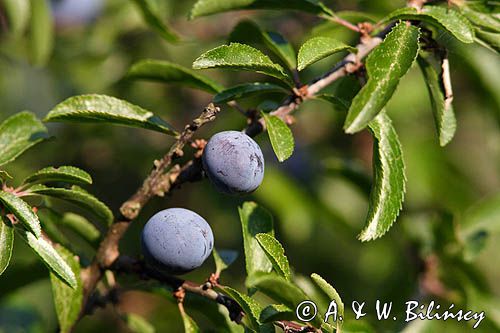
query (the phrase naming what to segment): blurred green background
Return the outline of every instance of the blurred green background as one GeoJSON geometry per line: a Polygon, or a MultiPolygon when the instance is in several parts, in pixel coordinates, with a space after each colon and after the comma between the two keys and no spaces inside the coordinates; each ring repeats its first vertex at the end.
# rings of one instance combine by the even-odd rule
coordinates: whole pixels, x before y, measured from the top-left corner
{"type": "MultiPolygon", "coordinates": [[[[213,228],[217,247],[242,251],[242,239],[237,208],[243,201],[254,200],[272,212],[277,232],[297,277],[309,288],[305,277],[316,271],[334,285],[347,305],[353,300],[367,301],[369,314],[367,321],[379,332],[393,332],[403,329],[403,321],[377,322],[373,316],[375,300],[394,301],[395,310],[402,311],[405,301],[412,299],[437,300],[444,304],[453,301],[477,311],[485,310],[488,318],[477,331],[494,332],[500,329],[500,267],[498,259],[500,236],[490,235],[483,252],[470,263],[464,263],[454,234],[470,207],[499,193],[500,185],[500,57],[489,50],[473,45],[458,45],[447,39],[451,45],[451,70],[458,126],[455,138],[446,148],[439,148],[427,91],[420,70],[415,65],[402,81],[388,108],[403,146],[408,182],[404,209],[398,221],[385,237],[363,244],[355,238],[364,224],[369,189],[342,175],[346,168],[355,170],[362,180],[371,177],[372,138],[367,132],[351,136],[343,134],[342,125],[345,115],[323,101],[307,101],[296,114],[297,122],[292,129],[297,143],[293,157],[281,164],[277,162],[266,135],[256,137],[267,159],[264,184],[250,197],[235,198],[220,194],[206,181],[185,185],[168,197],[155,199],[146,207],[121,243],[122,254],[136,255],[140,254],[139,233],[146,220],[158,210],[177,206],[189,208],[206,218],[213,228]],[[421,283],[435,256],[439,257],[436,273],[444,283],[445,293],[433,296],[421,283]],[[483,294],[488,301],[473,303],[470,289],[483,294]]],[[[153,111],[180,129],[210,102],[212,96],[199,91],[156,83],[121,80],[132,63],[145,58],[165,59],[189,67],[195,58],[204,51],[224,43],[232,28],[242,19],[251,18],[267,29],[280,32],[298,48],[311,35],[331,35],[352,45],[356,45],[356,34],[308,15],[282,11],[236,12],[188,21],[187,14],[194,1],[157,1],[173,28],[183,36],[184,42],[171,45],[147,28],[133,3],[125,0],[52,1],[57,24],[55,46],[49,65],[40,69],[29,64],[27,37],[11,35],[3,24],[0,46],[0,120],[23,110],[33,111],[42,119],[56,104],[73,95],[88,93],[107,94],[121,98],[153,111]]],[[[117,212],[120,205],[135,191],[149,171],[153,161],[167,150],[174,139],[149,131],[101,125],[48,124],[53,139],[34,147],[6,169],[18,183],[29,173],[49,165],[75,165],[88,171],[94,177],[94,185],[88,189],[117,212]]],[[[0,279],[0,332],[55,332],[57,326],[47,271],[22,242],[17,241],[11,266],[0,279]]],[[[160,332],[181,332],[182,324],[176,305],[163,297],[140,291],[146,283],[125,279],[122,284],[126,289],[117,308],[99,309],[80,323],[76,332],[129,332],[119,313],[133,312],[148,318],[160,332]]],[[[405,5],[404,1],[385,0],[345,1],[324,1],[333,10],[358,10],[378,18],[405,5]]],[[[206,138],[220,130],[244,128],[246,120],[234,110],[224,107],[218,119],[198,132],[198,138],[206,138]]],[[[227,86],[252,80],[267,80],[262,76],[237,72],[203,71],[227,86]]],[[[222,283],[244,289],[244,259],[242,255],[222,277],[222,283]]],[[[467,332],[472,329],[468,323],[436,322],[422,332],[467,332]]],[[[307,69],[302,77],[306,81],[329,69],[340,58],[330,57],[307,69]]],[[[336,94],[354,95],[356,84],[351,77],[339,81],[327,90],[336,94]]],[[[201,283],[214,270],[211,258],[200,270],[186,276],[201,283]]],[[[187,308],[206,330],[217,331],[203,315],[203,310],[187,308]]],[[[265,100],[280,102],[274,95],[243,100],[242,105],[253,108],[265,100]]]]}

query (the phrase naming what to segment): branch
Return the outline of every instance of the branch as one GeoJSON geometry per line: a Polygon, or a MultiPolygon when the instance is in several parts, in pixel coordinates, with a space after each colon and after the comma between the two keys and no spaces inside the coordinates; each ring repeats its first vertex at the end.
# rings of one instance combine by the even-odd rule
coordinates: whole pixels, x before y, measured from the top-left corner
{"type": "Polygon", "coordinates": [[[84,269],[81,274],[84,292],[84,297],[82,310],[80,314],[80,318],[84,315],[84,311],[90,295],[94,290],[99,280],[101,279],[103,271],[110,267],[119,255],[119,242],[127,230],[132,220],[137,216],[144,206],[153,196],[157,195],[161,196],[168,192],[174,184],[178,185],[177,179],[180,177],[187,178],[181,174],[190,171],[195,162],[191,161],[187,163],[184,167],[174,166],[167,172],[164,170],[170,165],[174,159],[183,155],[183,148],[192,138],[194,134],[201,126],[214,120],[220,109],[212,104],[210,104],[204,110],[201,115],[192,121],[179,136],[177,140],[171,147],[168,153],[160,160],[155,161],[153,169],[142,185],[132,197],[123,204],[120,210],[124,217],[111,225],[100,245],[96,255],[91,265],[84,269]]]}

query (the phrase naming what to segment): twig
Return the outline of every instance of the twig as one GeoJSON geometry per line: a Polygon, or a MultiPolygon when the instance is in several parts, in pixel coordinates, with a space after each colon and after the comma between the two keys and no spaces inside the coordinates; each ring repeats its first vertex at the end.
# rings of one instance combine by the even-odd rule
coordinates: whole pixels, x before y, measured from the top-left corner
{"type": "Polygon", "coordinates": [[[445,50],[445,53],[442,59],[442,78],[443,86],[445,94],[445,110],[450,110],[453,99],[453,93],[450,74],[450,70],[448,56],[447,52],[445,50]]]}
{"type": "Polygon", "coordinates": [[[123,204],[120,210],[124,217],[111,225],[106,235],[102,241],[95,257],[91,265],[84,269],[81,274],[84,292],[84,298],[82,310],[80,314],[80,319],[84,314],[84,309],[90,295],[101,278],[104,271],[112,265],[119,255],[119,242],[129,227],[130,223],[139,213],[145,204],[155,195],[163,195],[168,192],[182,172],[188,170],[194,163],[189,161],[184,168],[178,166],[172,168],[167,172],[164,171],[172,162],[177,157],[182,156],[184,146],[190,141],[197,129],[205,124],[214,120],[220,109],[212,104],[209,104],[204,110],[199,117],[193,120],[191,124],[187,125],[167,154],[160,161],[155,161],[154,168],[141,187],[130,199],[123,204]]]}

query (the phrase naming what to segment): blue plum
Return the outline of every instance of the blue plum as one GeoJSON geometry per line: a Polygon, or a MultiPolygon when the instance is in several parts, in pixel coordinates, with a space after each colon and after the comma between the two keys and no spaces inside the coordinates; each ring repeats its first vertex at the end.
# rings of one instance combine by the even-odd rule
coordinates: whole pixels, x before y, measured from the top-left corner
{"type": "Polygon", "coordinates": [[[214,240],[212,231],[208,223],[199,215],[192,211],[182,208],[169,208],[161,211],[152,216],[146,224],[143,229],[141,237],[142,249],[146,261],[154,270],[164,273],[177,275],[189,272],[201,266],[206,259],[210,256],[214,245],[214,240]]]}
{"type": "Polygon", "coordinates": [[[242,194],[254,192],[262,182],[264,175],[264,160],[262,152],[259,146],[254,140],[244,133],[235,131],[225,131],[216,134],[210,139],[205,148],[202,157],[203,167],[208,177],[218,190],[224,193],[231,194],[242,194]]]}

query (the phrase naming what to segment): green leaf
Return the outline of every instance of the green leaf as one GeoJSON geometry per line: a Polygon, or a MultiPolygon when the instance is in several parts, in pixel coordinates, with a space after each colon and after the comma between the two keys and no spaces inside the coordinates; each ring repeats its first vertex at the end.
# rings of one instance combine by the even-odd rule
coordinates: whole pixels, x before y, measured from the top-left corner
{"type": "Polygon", "coordinates": [[[8,266],[11,258],[12,254],[14,239],[14,229],[10,223],[5,217],[1,217],[0,220],[0,277],[8,266]]]}
{"type": "Polygon", "coordinates": [[[239,209],[239,214],[242,226],[244,249],[247,275],[251,275],[258,271],[269,272],[272,270],[273,266],[266,254],[259,244],[256,238],[256,235],[262,233],[266,233],[270,235],[274,234],[272,215],[266,210],[253,202],[244,202],[242,206],[239,209]]]}
{"type": "Polygon", "coordinates": [[[436,27],[446,30],[463,43],[472,43],[474,40],[474,31],[472,26],[468,20],[461,14],[458,11],[444,7],[434,6],[424,6],[419,13],[416,8],[410,7],[403,8],[396,10],[383,19],[383,22],[394,20],[419,20],[430,24],[436,27]]]}
{"type": "Polygon", "coordinates": [[[481,201],[468,209],[460,220],[459,236],[464,246],[464,259],[471,263],[484,248],[489,237],[493,234],[500,232],[500,226],[498,222],[500,219],[500,193],[498,193],[481,201]]]}
{"type": "Polygon", "coordinates": [[[423,73],[427,86],[431,101],[432,108],[439,138],[440,145],[444,146],[450,142],[454,135],[456,130],[456,120],[453,109],[451,105],[446,106],[445,101],[445,95],[443,91],[443,86],[438,74],[432,65],[426,60],[422,56],[417,57],[417,61],[423,73]]]}
{"type": "Polygon", "coordinates": [[[480,30],[476,30],[476,35],[478,40],[485,44],[488,48],[497,53],[500,53],[500,33],[496,32],[489,32],[480,30]]]}
{"type": "Polygon", "coordinates": [[[220,84],[207,77],[200,75],[189,69],[179,65],[170,62],[158,60],[146,59],[135,63],[129,70],[125,78],[134,79],[141,79],[183,85],[193,88],[202,90],[212,94],[220,92],[223,88],[220,84]]]}
{"type": "Polygon", "coordinates": [[[296,319],[295,311],[291,309],[285,305],[281,304],[270,304],[261,311],[259,321],[265,323],[284,320],[288,320],[288,321],[296,319]]]}
{"type": "Polygon", "coordinates": [[[0,170],[0,184],[3,183],[4,183],[9,179],[13,179],[13,177],[7,172],[3,170],[0,170]]]}
{"type": "Polygon", "coordinates": [[[104,123],[115,124],[148,129],[158,131],[170,135],[177,135],[176,131],[166,122],[151,112],[127,102],[113,97],[102,95],[81,95],[67,99],[53,108],[49,113],[44,120],[51,122],[58,121],[79,122],[104,123]]]}
{"type": "MultiPolygon", "coordinates": [[[[296,285],[280,276],[274,274],[259,272],[247,278],[247,285],[257,289],[266,295],[292,309],[296,309],[297,305],[310,298],[296,285]]],[[[318,315],[311,323],[317,327],[321,326],[322,319],[318,315]]]]}
{"type": "Polygon", "coordinates": [[[251,9],[274,9],[279,10],[283,9],[288,10],[295,10],[307,12],[313,14],[331,16],[334,14],[323,3],[317,0],[290,0],[286,1],[278,0],[227,0],[223,1],[215,0],[198,0],[190,11],[190,18],[192,19],[197,17],[210,15],[228,11],[251,9]]]}
{"type": "Polygon", "coordinates": [[[31,207],[24,201],[15,195],[8,192],[0,191],[0,200],[8,211],[15,215],[18,220],[24,225],[26,229],[32,232],[36,237],[40,237],[41,233],[41,229],[39,220],[36,214],[33,212],[31,207]]]}
{"type": "Polygon", "coordinates": [[[295,51],[292,45],[280,34],[276,32],[268,31],[262,31],[262,34],[264,42],[267,46],[270,49],[284,61],[288,68],[293,69],[297,67],[295,51]]]}
{"type": "Polygon", "coordinates": [[[41,141],[48,138],[48,134],[47,130],[40,120],[38,120],[34,114],[29,112],[21,112],[10,117],[0,124],[0,166],[12,161],[28,149],[41,141]]]}
{"type": "Polygon", "coordinates": [[[91,243],[96,243],[100,238],[101,234],[99,230],[91,223],[87,219],[80,215],[73,213],[65,213],[61,219],[61,223],[71,229],[79,235],[91,243]]]}
{"type": "Polygon", "coordinates": [[[23,183],[26,184],[34,184],[52,182],[61,182],[73,184],[92,184],[92,179],[90,175],[86,172],[78,168],[71,166],[63,166],[59,167],[48,167],[40,170],[26,178],[23,183]]]}
{"type": "Polygon", "coordinates": [[[406,178],[405,175],[405,167],[402,154],[402,149],[396,132],[389,117],[383,111],[371,122],[369,126],[374,138],[373,158],[374,180],[369,202],[369,209],[365,227],[358,237],[362,241],[367,241],[375,239],[385,234],[390,228],[397,218],[401,209],[404,198],[406,178]]]}
{"type": "Polygon", "coordinates": [[[155,3],[155,0],[132,0],[138,6],[144,19],[150,27],[158,33],[159,33],[161,37],[170,42],[178,42],[179,38],[177,34],[169,27],[162,21],[160,13],[158,12],[157,3],[155,3]]]}
{"type": "Polygon", "coordinates": [[[345,318],[344,313],[344,304],[342,301],[340,296],[336,290],[336,289],[331,286],[327,281],[322,278],[319,274],[314,273],[310,275],[312,279],[321,290],[327,295],[330,300],[334,300],[337,304],[338,308],[339,309],[338,314],[344,318],[345,318]]]}
{"type": "Polygon", "coordinates": [[[37,238],[31,233],[27,231],[27,243],[54,274],[58,278],[64,282],[69,286],[74,289],[78,289],[78,282],[74,272],[71,268],[56,250],[52,246],[51,244],[42,238],[37,238]]]}
{"type": "Polygon", "coordinates": [[[308,298],[302,290],[294,284],[282,277],[272,273],[266,273],[260,272],[246,278],[249,286],[255,287],[260,291],[268,296],[292,309],[295,309],[297,305],[308,298]]]}
{"type": "Polygon", "coordinates": [[[314,37],[305,42],[301,47],[297,56],[298,60],[298,70],[300,71],[304,69],[308,66],[316,62],[329,56],[342,51],[357,52],[356,48],[349,46],[333,38],[327,37],[314,37]]]}
{"type": "Polygon", "coordinates": [[[185,333],[200,333],[201,331],[196,323],[190,316],[185,313],[185,311],[181,311],[181,315],[183,320],[184,330],[185,333]]]}
{"type": "Polygon", "coordinates": [[[103,203],[91,194],[79,187],[75,185],[69,189],[48,187],[43,185],[35,185],[27,191],[27,195],[44,195],[54,197],[77,204],[77,205],[87,209],[108,225],[112,223],[114,218],[110,209],[103,203]]]}
{"type": "Polygon", "coordinates": [[[231,43],[228,45],[223,45],[208,51],[201,55],[193,62],[193,69],[224,68],[235,70],[242,70],[256,72],[275,77],[289,83],[290,79],[284,71],[283,67],[278,64],[272,62],[271,59],[260,51],[248,45],[237,43],[231,43]]]}
{"type": "Polygon", "coordinates": [[[269,115],[262,112],[262,115],[265,121],[266,126],[269,137],[274,151],[279,161],[282,162],[289,158],[293,153],[295,145],[293,135],[289,127],[278,117],[273,115],[269,115]]]}
{"type": "Polygon", "coordinates": [[[468,19],[476,26],[477,26],[488,31],[496,32],[500,32],[500,19],[496,18],[491,14],[483,13],[473,10],[467,6],[461,6],[460,9],[462,13],[468,19]]]}
{"type": "Polygon", "coordinates": [[[418,52],[419,46],[418,42],[420,33],[418,28],[414,26],[408,26],[404,23],[400,23],[388,34],[384,40],[367,58],[366,67],[369,78],[366,84],[352,101],[344,126],[346,133],[355,133],[365,128],[368,124],[382,109],[390,99],[395,91],[400,80],[410,68],[416,57],[418,52]]]}
{"type": "Polygon", "coordinates": [[[221,287],[221,291],[225,294],[230,297],[238,303],[246,315],[244,317],[247,321],[251,329],[259,333],[259,328],[260,324],[259,319],[262,309],[259,303],[258,303],[253,299],[246,295],[242,294],[238,291],[230,287],[225,286],[221,287]]]}
{"type": "Polygon", "coordinates": [[[154,327],[142,317],[136,314],[132,313],[127,313],[125,316],[125,320],[129,329],[134,333],[155,333],[156,331],[154,327]]]}
{"type": "Polygon", "coordinates": [[[56,312],[61,333],[66,333],[71,331],[71,329],[78,319],[83,300],[83,290],[82,283],[79,277],[80,275],[80,266],[79,261],[75,255],[60,245],[55,248],[61,257],[69,266],[72,271],[76,276],[76,284],[75,288],[71,288],[67,284],[63,282],[53,273],[50,274],[50,277],[56,312]]]}
{"type": "Polygon", "coordinates": [[[45,65],[48,61],[52,52],[54,41],[54,27],[49,0],[31,0],[30,44],[31,58],[33,64],[40,66],[45,65]]]}
{"type": "Polygon", "coordinates": [[[261,246],[264,250],[272,263],[275,270],[288,281],[291,281],[291,273],[288,260],[284,253],[284,249],[278,240],[275,239],[272,235],[266,234],[257,234],[256,238],[261,246]]]}
{"type": "Polygon", "coordinates": [[[247,97],[262,93],[279,92],[284,93],[288,92],[282,87],[278,85],[269,83],[254,82],[252,83],[246,83],[235,86],[222,91],[215,95],[213,99],[213,103],[222,103],[247,97]]]}
{"type": "Polygon", "coordinates": [[[21,35],[25,30],[27,26],[28,22],[30,18],[30,0],[3,0],[3,6],[9,22],[9,27],[12,32],[15,36],[21,35]]]}
{"type": "Polygon", "coordinates": [[[237,251],[229,250],[219,250],[219,251],[214,248],[213,251],[213,255],[216,267],[216,274],[220,276],[220,273],[226,269],[236,260],[238,256],[238,252],[237,251]]]}

